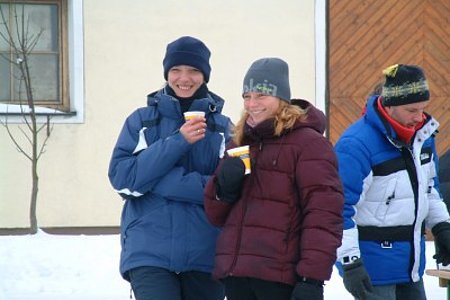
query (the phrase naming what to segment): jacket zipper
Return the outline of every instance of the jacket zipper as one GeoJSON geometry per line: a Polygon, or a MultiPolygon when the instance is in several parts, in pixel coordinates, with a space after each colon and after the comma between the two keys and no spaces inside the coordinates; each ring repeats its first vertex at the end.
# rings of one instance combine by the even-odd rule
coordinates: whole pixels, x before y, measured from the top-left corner
{"type": "MultiPolygon", "coordinates": [[[[240,201],[243,201],[241,218],[238,225],[238,234],[236,242],[235,253],[233,260],[231,264],[228,272],[227,272],[229,276],[233,276],[233,271],[235,267],[239,254],[240,250],[240,246],[242,242],[242,233],[244,225],[244,221],[247,209],[247,206],[246,195],[242,195],[240,201]]],[[[260,143],[259,148],[260,152],[262,149],[262,143],[260,143]]],[[[249,177],[248,180],[249,180],[254,177],[249,177]]],[[[252,182],[251,182],[247,184],[252,184],[252,182]]],[[[254,170],[251,171],[254,172],[254,170]]]]}
{"type": "Polygon", "coordinates": [[[242,241],[242,230],[243,232],[245,214],[246,214],[247,203],[245,200],[245,197],[242,197],[241,201],[245,201],[242,206],[242,212],[238,227],[238,235],[237,237],[233,260],[230,266],[228,273],[229,276],[233,276],[233,271],[235,267],[240,250],[240,246],[242,241]]]}
{"type": "Polygon", "coordinates": [[[419,196],[418,186],[417,171],[415,163],[415,158],[412,149],[404,147],[400,150],[405,161],[406,166],[406,170],[409,176],[410,181],[413,192],[414,201],[415,205],[415,210],[414,214],[415,216],[414,220],[412,224],[412,236],[410,241],[411,247],[409,274],[410,279],[412,280],[412,271],[415,260],[414,256],[416,251],[414,244],[415,236],[415,230],[414,230],[417,220],[418,216],[419,196]]]}

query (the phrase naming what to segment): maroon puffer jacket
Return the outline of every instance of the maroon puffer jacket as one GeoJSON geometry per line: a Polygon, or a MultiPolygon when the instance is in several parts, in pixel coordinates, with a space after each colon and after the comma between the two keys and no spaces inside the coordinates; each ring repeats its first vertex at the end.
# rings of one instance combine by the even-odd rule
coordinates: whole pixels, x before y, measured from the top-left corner
{"type": "Polygon", "coordinates": [[[245,177],[241,198],[233,205],[227,204],[216,199],[215,176],[210,179],[205,190],[205,208],[209,221],[216,226],[223,228],[216,245],[214,277],[220,279],[228,276],[249,277],[295,285],[297,275],[319,280],[329,280],[331,275],[333,266],[336,259],[336,250],[341,244],[343,225],[342,213],[343,205],[343,192],[337,169],[337,162],[332,146],[322,135],[325,127],[325,115],[306,102],[301,105],[308,108],[307,122],[297,122],[293,129],[280,137],[273,137],[273,120],[267,120],[254,128],[246,127],[245,132],[245,143],[250,145],[252,168],[251,174],[245,177]]]}

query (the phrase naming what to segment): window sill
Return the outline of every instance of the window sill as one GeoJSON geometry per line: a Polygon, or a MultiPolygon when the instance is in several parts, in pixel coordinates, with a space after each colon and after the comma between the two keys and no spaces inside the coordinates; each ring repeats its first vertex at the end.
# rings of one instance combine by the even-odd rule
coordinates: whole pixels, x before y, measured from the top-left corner
{"type": "MultiPolygon", "coordinates": [[[[70,112],[55,111],[53,112],[36,112],[35,115],[38,116],[50,116],[48,117],[57,116],[61,116],[70,117],[78,115],[76,111],[70,112]]],[[[0,116],[17,116],[30,115],[30,112],[4,112],[0,111],[0,116]]]]}
{"type": "MultiPolygon", "coordinates": [[[[59,110],[43,107],[35,107],[35,114],[38,123],[80,123],[75,121],[79,116],[76,111],[67,112],[59,110]]],[[[0,122],[6,123],[17,124],[24,123],[24,118],[28,118],[31,114],[30,110],[27,105],[19,106],[21,105],[14,105],[0,104],[0,122]]]]}

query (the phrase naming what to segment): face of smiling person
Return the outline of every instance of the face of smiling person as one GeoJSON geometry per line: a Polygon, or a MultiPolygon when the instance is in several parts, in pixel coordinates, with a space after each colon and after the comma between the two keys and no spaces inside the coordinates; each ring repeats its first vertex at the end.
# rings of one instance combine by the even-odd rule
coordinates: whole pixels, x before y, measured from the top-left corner
{"type": "Polygon", "coordinates": [[[244,107],[245,111],[249,114],[249,121],[253,124],[258,124],[267,119],[273,118],[277,111],[280,104],[280,99],[276,97],[263,94],[256,92],[248,92],[243,95],[244,103],[244,107]]]}
{"type": "Polygon", "coordinates": [[[419,102],[415,103],[396,106],[385,107],[386,110],[390,117],[391,117],[404,126],[410,128],[415,128],[423,119],[423,114],[425,109],[429,102],[428,100],[423,102],[419,102]]]}
{"type": "Polygon", "coordinates": [[[168,82],[169,86],[173,89],[176,95],[182,98],[187,98],[192,96],[204,82],[204,78],[203,73],[199,70],[193,67],[185,65],[179,65],[171,68],[168,73],[168,82]]]}

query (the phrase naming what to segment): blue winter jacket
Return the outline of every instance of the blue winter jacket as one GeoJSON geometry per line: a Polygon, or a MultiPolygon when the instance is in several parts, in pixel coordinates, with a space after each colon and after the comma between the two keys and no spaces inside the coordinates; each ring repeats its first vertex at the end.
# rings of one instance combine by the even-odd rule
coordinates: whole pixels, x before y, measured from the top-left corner
{"type": "Polygon", "coordinates": [[[178,130],[184,122],[178,100],[169,95],[163,89],[148,95],[148,106],[136,110],[127,118],[112,154],[108,176],[113,187],[125,200],[121,220],[121,247],[120,272],[125,279],[129,280],[127,271],[135,267],[146,266],[160,267],[175,272],[196,271],[211,272],[213,267],[216,237],[219,233],[218,229],[209,224],[206,218],[203,205],[203,191],[208,178],[214,171],[229,139],[231,122],[229,118],[221,115],[224,102],[220,97],[210,92],[207,98],[194,100],[189,110],[196,111],[204,111],[208,126],[205,138],[193,144],[189,144],[178,130]]]}
{"type": "Polygon", "coordinates": [[[395,131],[380,114],[377,107],[377,96],[369,98],[366,114],[345,131],[335,146],[339,164],[339,173],[344,185],[345,204],[344,209],[344,232],[342,245],[338,250],[338,266],[356,257],[361,257],[374,285],[394,284],[418,281],[423,275],[425,264],[425,247],[424,230],[449,219],[445,205],[439,194],[436,170],[437,160],[434,137],[439,123],[428,114],[424,126],[416,132],[411,145],[404,144],[398,140],[395,131]]]}

